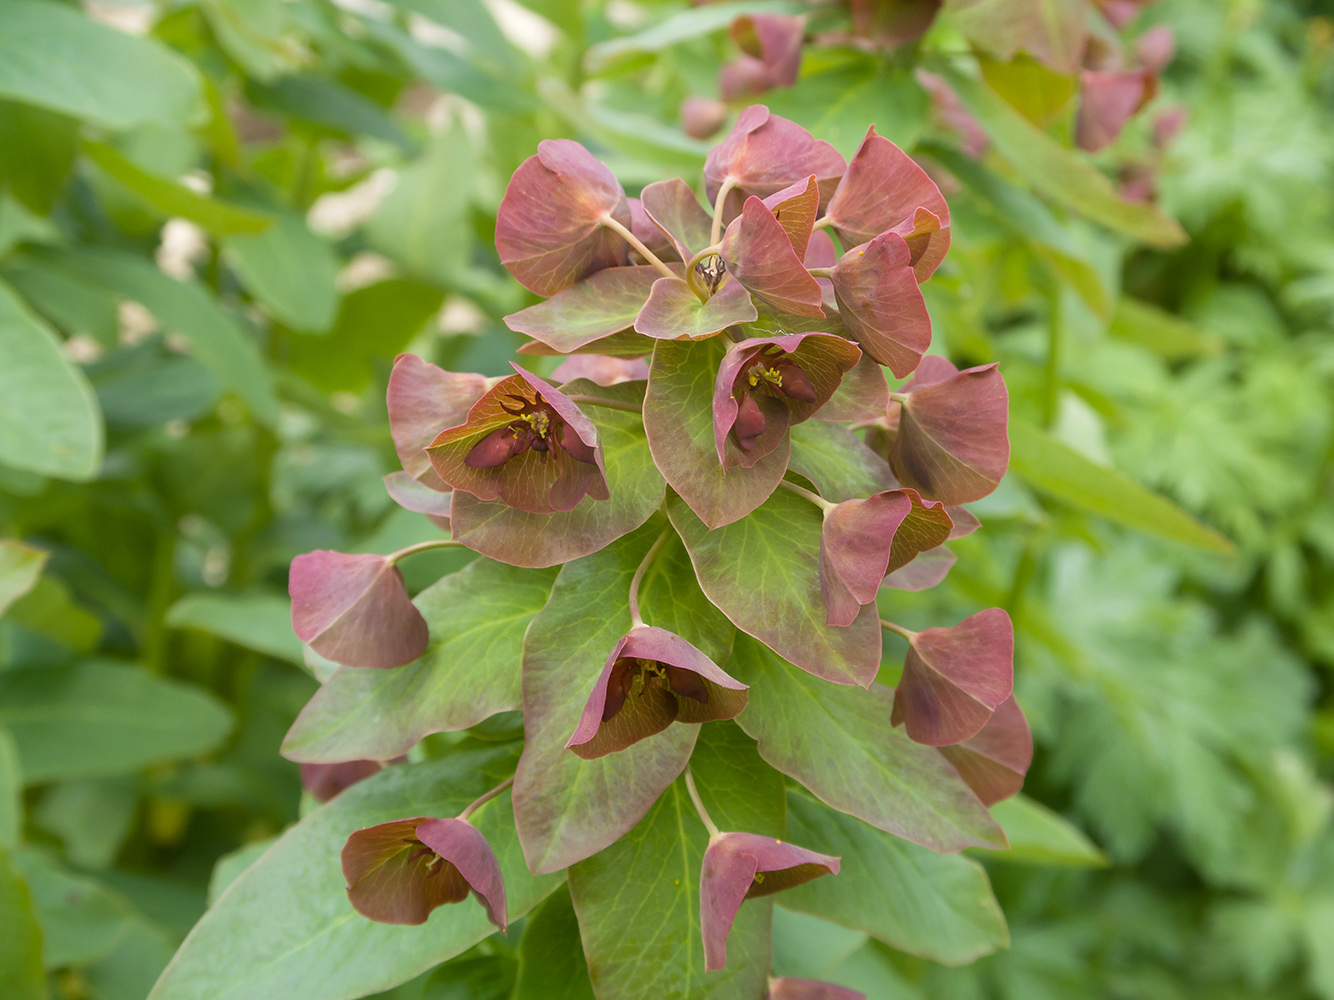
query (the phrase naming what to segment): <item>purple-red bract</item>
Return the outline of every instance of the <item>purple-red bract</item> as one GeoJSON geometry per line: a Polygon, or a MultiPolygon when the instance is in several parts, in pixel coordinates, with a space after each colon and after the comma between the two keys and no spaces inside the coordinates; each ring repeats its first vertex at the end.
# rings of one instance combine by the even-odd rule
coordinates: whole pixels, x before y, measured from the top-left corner
{"type": "Polygon", "coordinates": [[[426,622],[411,602],[399,571],[388,557],[371,554],[350,554],[327,550],[317,550],[294,558],[289,573],[292,627],[297,637],[326,659],[349,666],[383,668],[397,667],[412,662],[425,651],[429,640],[426,622]]]}

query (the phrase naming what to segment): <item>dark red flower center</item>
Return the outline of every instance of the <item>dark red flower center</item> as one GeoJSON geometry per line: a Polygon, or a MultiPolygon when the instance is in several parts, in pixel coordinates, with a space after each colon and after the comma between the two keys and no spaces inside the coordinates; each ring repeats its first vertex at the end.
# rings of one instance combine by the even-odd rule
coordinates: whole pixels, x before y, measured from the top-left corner
{"type": "Polygon", "coordinates": [[[738,445],[745,451],[752,451],[756,441],[766,429],[767,421],[758,399],[768,396],[815,403],[816,397],[809,378],[793,357],[774,345],[757,348],[747,364],[742,367],[734,382],[732,396],[738,403],[738,413],[731,430],[738,445]]]}
{"type": "Polygon", "coordinates": [[[703,679],[694,672],[657,661],[630,657],[621,657],[614,664],[609,678],[602,716],[604,722],[613,718],[629,699],[641,696],[647,688],[651,686],[670,691],[682,697],[688,697],[702,704],[708,704],[708,693],[703,679]]]}
{"type": "Polygon", "coordinates": [[[569,453],[575,460],[590,464],[595,463],[594,452],[542,397],[540,393],[536,393],[533,401],[513,394],[506,394],[514,405],[502,403],[502,409],[516,417],[514,421],[487,434],[469,451],[464,464],[473,469],[495,469],[530,449],[553,458],[564,452],[569,453]]]}

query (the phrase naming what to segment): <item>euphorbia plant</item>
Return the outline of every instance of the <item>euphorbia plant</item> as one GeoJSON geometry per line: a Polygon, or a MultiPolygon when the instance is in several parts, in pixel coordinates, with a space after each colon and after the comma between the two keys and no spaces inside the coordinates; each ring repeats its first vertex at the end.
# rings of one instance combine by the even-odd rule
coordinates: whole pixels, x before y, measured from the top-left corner
{"type": "Polygon", "coordinates": [[[546,379],[519,365],[504,379],[444,371],[410,354],[397,359],[387,393],[394,442],[405,471],[387,478],[391,495],[450,534],[385,557],[313,552],[292,564],[293,627],[316,652],[343,665],[294,725],[285,752],[310,764],[396,759],[428,732],[467,729],[506,709],[523,710],[523,747],[513,774],[456,817],[405,816],[352,834],[342,854],[351,906],[373,920],[419,924],[438,906],[476,895],[497,927],[518,918],[566,874],[596,994],[614,999],[650,982],[675,982],[662,996],[702,996],[721,981],[741,997],[847,997],[846,989],[792,978],[769,980],[768,896],[826,875],[795,902],[838,920],[838,892],[818,895],[840,870],[839,815],[942,853],[1006,843],[986,806],[1020,788],[1032,741],[1012,694],[1012,628],[1003,610],[985,610],[956,625],[912,631],[881,616],[895,606],[894,591],[937,584],[953,561],[945,543],[978,525],[963,506],[994,489],[1008,464],[1005,385],[994,365],[961,371],[928,350],[931,325],[920,290],[948,249],[949,214],[938,188],[912,159],[871,129],[851,162],[794,124],[753,105],[706,160],[707,208],[684,179],[659,180],[629,199],[611,172],[578,143],[548,140],[513,176],[499,211],[495,238],[502,263],[542,301],[507,318],[532,340],[520,354],[570,356],[546,379]],[[465,547],[484,557],[409,601],[396,562],[426,548],[465,547]],[[479,809],[511,811],[522,860],[488,844],[470,820],[479,809]],[[886,629],[910,642],[897,693],[879,679],[886,629]],[[809,839],[785,841],[786,785],[801,798],[809,839]],[[675,912],[686,934],[637,919],[644,908],[675,912]],[[458,660],[463,627],[490,637],[470,647],[478,662],[458,660]],[[643,900],[622,913],[620,889],[630,884],[643,900]],[[891,392],[885,369],[909,382],[891,392]]]}

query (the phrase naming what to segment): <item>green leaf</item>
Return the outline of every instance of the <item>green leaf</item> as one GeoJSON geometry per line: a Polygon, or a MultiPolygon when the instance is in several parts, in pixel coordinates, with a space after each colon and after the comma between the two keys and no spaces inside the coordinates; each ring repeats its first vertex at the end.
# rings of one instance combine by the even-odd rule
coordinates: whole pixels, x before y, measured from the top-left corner
{"type": "Polygon", "coordinates": [[[1234,551],[1232,543],[1219,532],[1200,523],[1172,502],[1142,486],[1118,470],[1097,464],[1024,419],[1011,415],[1009,427],[1011,451],[1010,470],[1039,489],[1061,500],[1131,528],[1184,544],[1224,554],[1234,551]]]}
{"type": "Polygon", "coordinates": [[[804,793],[788,793],[788,835],[791,841],[813,850],[842,856],[839,877],[812,881],[784,893],[780,901],[784,907],[818,916],[849,928],[865,932],[898,949],[950,965],[966,964],[1009,944],[1005,921],[981,864],[961,856],[939,854],[879,830],[851,816],[828,809],[804,793]]]}
{"type": "Polygon", "coordinates": [[[0,618],[12,604],[35,586],[49,556],[46,551],[32,547],[13,539],[0,539],[0,618]]]}
{"type": "MultiPolygon", "coordinates": [[[[338,856],[348,836],[357,829],[409,816],[450,817],[513,771],[515,750],[508,748],[458,751],[438,761],[392,767],[346,790],[287,830],[260,859],[233,881],[189,934],[149,996],[154,1000],[348,1000],[392,987],[472,947],[496,931],[474,899],[436,909],[424,926],[398,926],[375,923],[356,914],[347,899],[338,856]]],[[[508,792],[479,809],[474,819],[497,856],[505,883],[510,921],[516,921],[560,885],[561,877],[531,878],[525,868],[510,816],[508,792]]]]}
{"type": "Polygon", "coordinates": [[[703,725],[690,761],[690,767],[704,806],[720,830],[756,833],[781,838],[787,835],[787,804],[784,776],[763,761],[755,741],[731,720],[703,725]]]}
{"type": "Polygon", "coordinates": [[[105,174],[139,197],[142,202],[165,216],[181,217],[193,222],[216,236],[237,233],[259,233],[270,228],[274,221],[271,216],[202,195],[174,181],[146,171],[131,161],[109,143],[88,141],[84,145],[84,152],[105,174]]]}
{"type": "Polygon", "coordinates": [[[626,603],[632,574],[663,527],[660,518],[588,557],[567,563],[559,573],[549,601],[529,625],[523,653],[524,751],[515,780],[515,816],[530,868],[539,872],[556,871],[608,847],[633,827],[686,764],[698,733],[698,726],[677,724],[622,751],[592,760],[583,760],[564,747],[577,725],[594,684],[617,640],[632,627],[626,603]]]}
{"type": "Polygon", "coordinates": [[[45,792],[34,811],[34,820],[42,829],[58,836],[64,843],[64,856],[71,864],[84,869],[105,869],[111,867],[137,818],[139,803],[139,785],[136,777],[81,779],[59,783],[45,792]]]}
{"type": "Polygon", "coordinates": [[[728,671],[750,686],[748,706],[736,721],[759,745],[759,753],[769,764],[800,782],[826,804],[888,832],[937,851],[954,852],[968,846],[1005,846],[1003,834],[981,803],[937,749],[916,744],[891,724],[893,691],[879,684],[867,690],[828,684],[784,662],[759,643],[739,636],[728,671]]]}
{"type": "Polygon", "coordinates": [[[342,668],[324,684],[301,713],[283,743],[282,753],[292,760],[333,763],[358,759],[388,760],[403,754],[429,733],[467,729],[498,713],[522,708],[521,674],[522,644],[527,625],[547,601],[556,575],[554,570],[525,570],[480,558],[421,592],[414,602],[430,627],[430,649],[416,662],[393,670],[342,668]]]}
{"type": "Polygon", "coordinates": [[[595,1000],[582,945],[579,927],[568,891],[558,891],[535,911],[525,927],[519,946],[519,965],[518,980],[511,1000],[595,1000]]]}
{"type": "Polygon", "coordinates": [[[1000,154],[1012,164],[1023,180],[1040,193],[1113,230],[1156,247],[1172,247],[1184,242],[1188,238],[1177,221],[1149,202],[1128,202],[1120,197],[1110,180],[1088,161],[1064,147],[1037,128],[985,84],[942,63],[938,69],[984,129],[1000,154]]]}
{"type": "Polygon", "coordinates": [[[183,596],[167,610],[164,621],[168,627],[196,629],[248,649],[304,666],[302,644],[291,630],[290,599],[275,594],[255,593],[243,595],[201,591],[183,596]]]}
{"type": "Polygon", "coordinates": [[[730,656],[736,630],[728,618],[706,598],[697,583],[689,557],[682,542],[673,534],[649,566],[641,583],[640,594],[641,611],[647,624],[663,628],[685,637],[720,666],[724,666],[730,656]]]}
{"type": "Polygon", "coordinates": [[[674,494],[667,499],[668,514],[685,544],[703,592],[740,630],[756,637],[803,670],[838,684],[871,684],[881,662],[881,630],[874,605],[866,605],[853,624],[845,628],[829,626],[818,573],[822,518],[819,508],[785,490],[778,490],[763,505],[741,520],[711,531],[674,494]]]}
{"type": "Polygon", "coordinates": [[[297,330],[317,332],[327,330],[333,322],[337,311],[339,295],[335,285],[340,264],[335,252],[327,241],[311,232],[302,217],[283,211],[267,230],[253,235],[233,236],[224,242],[229,261],[248,291],[280,321],[297,330]]]}
{"type": "Polygon", "coordinates": [[[724,29],[740,14],[757,13],[800,14],[807,8],[805,4],[783,0],[740,0],[687,9],[633,34],[596,44],[587,51],[583,62],[588,73],[600,73],[610,68],[613,64],[631,57],[659,52],[673,45],[724,29]]]}
{"type": "Polygon", "coordinates": [[[23,826],[23,787],[17,746],[9,730],[0,726],[0,850],[12,849],[21,837],[23,826]]]}
{"type": "Polygon", "coordinates": [[[1169,361],[1177,361],[1220,355],[1226,348],[1226,342],[1213,332],[1202,330],[1190,323],[1149,303],[1123,295],[1117,301],[1108,329],[1110,335],[1137,345],[1169,361]]]}
{"type": "Polygon", "coordinates": [[[278,405],[271,375],[255,342],[198,282],[174,280],[155,267],[153,263],[125,252],[84,249],[57,251],[42,250],[39,259],[77,274],[119,296],[138,302],[152,313],[167,331],[181,334],[189,343],[195,356],[246,402],[257,420],[271,426],[277,421],[278,405]]]}
{"type": "Polygon", "coordinates": [[[1107,857],[1080,829],[1061,816],[1039,803],[1020,794],[995,804],[991,809],[993,817],[1004,829],[1010,844],[1008,850],[988,851],[986,856],[1011,862],[1058,867],[1085,868],[1102,868],[1109,864],[1107,857]]]}
{"type": "Polygon", "coordinates": [[[383,362],[387,372],[394,358],[438,311],[444,298],[442,289],[408,279],[394,278],[357,289],[342,298],[332,330],[326,335],[297,335],[290,339],[290,361],[293,369],[326,392],[362,390],[372,379],[377,361],[383,362]]]}
{"type": "Polygon", "coordinates": [[[58,338],[48,327],[29,312],[7,286],[0,284],[0,462],[22,469],[79,482],[93,478],[100,468],[103,450],[103,428],[93,393],[82,372],[63,358],[58,338]]]}
{"type": "Polygon", "coordinates": [[[7,186],[17,199],[39,216],[49,214],[66,183],[79,148],[79,122],[73,118],[33,105],[0,100],[0,187],[7,186]]]}
{"type": "Polygon", "coordinates": [[[107,423],[141,427],[159,425],[174,420],[194,421],[214,409],[223,391],[222,383],[212,371],[193,358],[177,356],[161,356],[154,353],[141,359],[127,360],[126,364],[97,369],[93,374],[94,388],[107,423]]]}
{"type": "Polygon", "coordinates": [[[0,926],[5,930],[0,936],[0,994],[8,1000],[45,1000],[48,996],[41,958],[42,946],[42,932],[36,918],[29,889],[12,865],[9,853],[0,847],[0,926]]]}
{"type": "Polygon", "coordinates": [[[376,249],[403,265],[411,274],[438,284],[457,282],[471,260],[473,226],[469,216],[474,170],[474,160],[470,140],[458,122],[434,135],[423,156],[400,171],[397,182],[366,227],[367,238],[376,249]]]}
{"type": "Polygon", "coordinates": [[[219,745],[231,728],[230,712],[209,693],[198,687],[152,675],[140,668],[103,661],[92,661],[70,666],[44,666],[0,671],[0,725],[8,726],[17,743],[24,782],[30,785],[61,778],[124,774],[153,763],[205,753],[219,745]]]}
{"type": "Polygon", "coordinates": [[[151,39],[132,36],[94,22],[73,7],[48,0],[9,0],[0,7],[0,95],[59,111],[115,129],[123,129],[147,123],[182,124],[200,105],[200,89],[196,71],[187,61],[151,39]]]}
{"type": "Polygon", "coordinates": [[[6,259],[0,273],[28,302],[33,308],[67,335],[86,334],[105,347],[114,348],[118,342],[118,318],[115,298],[104,290],[77,279],[66,273],[27,256],[16,254],[6,259]]]}
{"type": "Polygon", "coordinates": [[[883,60],[861,58],[825,71],[803,76],[798,86],[778,89],[764,95],[763,100],[773,113],[798,121],[816,137],[829,142],[847,158],[852,158],[865,136],[868,125],[874,123],[878,133],[906,149],[911,149],[928,122],[930,107],[929,96],[906,69],[889,69],[883,60]]]}
{"type": "MultiPolygon", "coordinates": [[[[415,151],[416,145],[403,131],[385,109],[371,99],[331,78],[311,74],[282,76],[268,85],[253,79],[247,82],[246,94],[257,109],[322,126],[347,140],[355,140],[363,136],[396,145],[410,153],[415,151]]],[[[315,141],[324,138],[324,134],[316,134],[315,141]]]]}
{"type": "MultiPolygon", "coordinates": [[[[830,981],[834,970],[868,941],[868,934],[849,930],[827,921],[777,905],[774,911],[773,945],[774,955],[772,975],[830,981]]],[[[786,891],[776,902],[786,904],[786,891]]],[[[840,877],[845,869],[840,865],[840,877]]]]}
{"type": "Polygon", "coordinates": [[[87,652],[93,649],[101,635],[102,623],[100,618],[74,603],[68,587],[58,578],[49,574],[39,578],[33,589],[14,603],[9,610],[7,620],[67,648],[80,652],[87,652]]]}
{"type": "Polygon", "coordinates": [[[789,467],[812,481],[825,499],[837,503],[856,498],[862,498],[899,486],[887,462],[869,448],[843,424],[813,418],[790,428],[792,452],[789,467]]]}
{"type": "Polygon", "coordinates": [[[135,915],[128,901],[96,880],[66,871],[50,856],[34,848],[14,853],[14,865],[23,875],[31,891],[35,910],[43,932],[42,962],[47,969],[86,965],[104,957],[116,949],[135,915]]]}
{"type": "Polygon", "coordinates": [[[1036,255],[1067,281],[1094,312],[1105,317],[1111,307],[1111,296],[1105,282],[1088,256],[1067,230],[1041,201],[1021,188],[1005,180],[976,161],[953,149],[937,144],[928,144],[922,150],[940,163],[961,181],[990,209],[992,214],[1005,228],[1028,244],[1036,255]]]}
{"type": "MultiPolygon", "coordinates": [[[[640,823],[616,844],[570,869],[569,884],[598,1000],[753,1000],[763,992],[770,961],[771,898],[752,899],[743,905],[728,939],[728,966],[706,977],[700,929],[699,891],[700,863],[709,838],[691,803],[681,778],[668,788],[640,823]]],[[[730,822],[745,828],[748,819],[736,809],[730,822]]]]}

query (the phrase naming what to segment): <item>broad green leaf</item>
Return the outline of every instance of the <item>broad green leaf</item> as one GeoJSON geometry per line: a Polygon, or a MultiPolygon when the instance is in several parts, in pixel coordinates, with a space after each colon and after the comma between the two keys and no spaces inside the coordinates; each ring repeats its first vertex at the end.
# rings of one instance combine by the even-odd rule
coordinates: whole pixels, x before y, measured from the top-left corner
{"type": "Polygon", "coordinates": [[[424,154],[400,172],[396,184],[367,226],[367,237],[375,248],[403,265],[412,274],[433,283],[456,283],[471,261],[472,225],[469,215],[474,171],[474,159],[470,142],[460,123],[456,123],[434,135],[424,154]]]}
{"type": "MultiPolygon", "coordinates": [[[[720,830],[755,833],[781,838],[787,835],[787,802],[784,776],[764,762],[753,739],[731,720],[703,725],[690,761],[690,768],[705,807],[720,830]]],[[[798,839],[800,846],[811,847],[798,839]]]]}
{"type": "Polygon", "coordinates": [[[916,744],[891,724],[892,690],[876,684],[868,690],[829,684],[793,667],[753,640],[739,636],[728,671],[750,686],[748,706],[736,721],[759,744],[760,755],[772,766],[800,782],[824,803],[881,829],[940,852],[953,852],[969,846],[1005,846],[1002,830],[937,749],[916,744]]]}
{"type": "Polygon", "coordinates": [[[520,569],[480,558],[458,572],[445,577],[418,595],[415,602],[430,628],[431,646],[421,659],[407,666],[386,670],[343,667],[323,685],[302,712],[283,742],[282,753],[292,760],[332,763],[357,759],[388,760],[406,753],[426,734],[470,728],[496,713],[522,708],[521,665],[524,631],[550,595],[556,571],[520,569]]]}
{"type": "Polygon", "coordinates": [[[49,0],[7,0],[0,8],[0,95],[35,104],[119,130],[146,123],[177,124],[187,121],[201,102],[197,72],[187,61],[151,39],[132,36],[95,22],[71,6],[49,0]]]}
{"type": "Polygon", "coordinates": [[[738,466],[724,473],[715,441],[712,402],[717,371],[727,348],[722,337],[701,341],[659,341],[654,349],[644,407],[643,425],[655,460],[665,479],[702,521],[712,527],[731,523],[758,507],[776,488],[788,463],[789,445],[786,436],[778,447],[749,469],[738,466]]]}
{"type": "Polygon", "coordinates": [[[519,946],[519,967],[518,978],[512,1000],[595,1000],[583,950],[578,923],[568,891],[558,891],[536,910],[525,926],[519,946]]]}
{"type": "MultiPolygon", "coordinates": [[[[569,883],[597,1000],[753,1000],[762,993],[769,969],[772,900],[767,897],[748,901],[742,906],[728,939],[726,969],[706,975],[700,929],[699,893],[700,863],[709,838],[690,801],[681,778],[668,788],[640,823],[617,843],[569,870],[569,883]]],[[[745,827],[747,818],[736,809],[729,823],[745,827]]]]}
{"type": "Polygon", "coordinates": [[[173,420],[194,421],[214,409],[223,391],[222,383],[211,370],[193,358],[177,356],[150,356],[139,362],[131,362],[122,367],[96,370],[92,376],[99,404],[108,423],[140,427],[160,425],[173,420]]]}
{"type": "Polygon", "coordinates": [[[710,532],[676,495],[668,498],[668,512],[687,549],[703,592],[738,628],[760,640],[804,670],[834,683],[869,685],[879,668],[881,655],[881,630],[874,605],[866,605],[850,627],[829,626],[818,574],[822,518],[818,507],[781,488],[755,511],[741,520],[710,532]]]}
{"type": "Polygon", "coordinates": [[[42,962],[47,969],[86,965],[104,957],[118,946],[135,915],[127,900],[96,880],[66,871],[49,854],[30,848],[15,853],[13,860],[29,886],[38,920],[43,930],[42,962]]]}
{"type": "Polygon", "coordinates": [[[416,145],[403,131],[383,107],[364,95],[326,76],[311,74],[281,76],[270,84],[250,79],[245,94],[258,109],[291,118],[299,131],[301,122],[309,122],[324,128],[300,130],[307,133],[314,132],[316,141],[326,136],[325,128],[351,141],[363,136],[396,145],[410,153],[415,151],[416,145]]]}
{"type": "Polygon", "coordinates": [[[110,868],[137,819],[140,788],[136,777],[79,779],[60,783],[44,792],[34,811],[34,820],[39,827],[60,837],[64,844],[64,858],[79,868],[96,870],[110,868]]]}
{"type": "Polygon", "coordinates": [[[673,45],[724,29],[739,15],[761,13],[800,14],[807,8],[805,4],[783,0],[737,0],[688,9],[630,35],[598,43],[588,50],[584,59],[585,67],[589,73],[598,73],[627,58],[659,52],[673,45]]]}
{"type": "Polygon", "coordinates": [[[801,792],[788,793],[788,836],[791,841],[813,850],[842,856],[839,877],[816,880],[785,892],[780,901],[787,908],[809,913],[849,928],[866,932],[898,949],[950,965],[965,964],[1009,944],[1005,921],[981,864],[958,855],[942,855],[879,830],[851,816],[827,808],[801,792]]]}
{"type": "Polygon", "coordinates": [[[1091,309],[1104,318],[1111,307],[1111,296],[1102,277],[1084,251],[1045,205],[1037,198],[991,171],[977,161],[943,145],[929,144],[923,149],[966,185],[1004,227],[1029,245],[1034,253],[1070,284],[1091,309]]]}
{"type": "Polygon", "coordinates": [[[791,428],[792,451],[789,467],[812,481],[825,499],[837,503],[856,498],[863,498],[899,486],[887,462],[869,448],[843,424],[816,419],[806,421],[791,428]]]}
{"type": "Polygon", "coordinates": [[[24,782],[30,785],[61,778],[124,774],[153,763],[204,753],[220,745],[231,726],[230,713],[213,695],[195,686],[151,675],[141,668],[104,661],[91,661],[69,666],[44,666],[0,671],[0,724],[8,727],[18,746],[24,782]]]}
{"type": "Polygon", "coordinates": [[[114,348],[118,341],[118,319],[115,298],[105,290],[80,280],[63,271],[21,254],[14,254],[5,260],[0,276],[17,290],[36,311],[67,335],[86,334],[105,347],[114,348]]]}
{"type": "Polygon", "coordinates": [[[132,162],[111,144],[104,142],[86,142],[83,151],[105,174],[139,197],[143,202],[163,215],[184,218],[195,223],[216,236],[236,233],[258,233],[270,228],[274,221],[271,216],[199,194],[175,181],[149,172],[132,162]]]}
{"type": "Polygon", "coordinates": [[[549,601],[528,627],[523,654],[524,750],[514,784],[515,816],[530,869],[540,872],[556,871],[608,847],[633,827],[686,764],[698,733],[698,727],[679,723],[620,752],[592,760],[583,760],[564,747],[577,725],[595,681],[616,641],[632,627],[626,603],[632,574],[663,527],[660,518],[588,557],[567,563],[559,573],[549,601]]]}
{"type": "Polygon", "coordinates": [[[284,211],[267,230],[253,235],[233,235],[224,244],[230,263],[249,292],[280,321],[297,330],[317,332],[327,330],[335,319],[339,296],[335,284],[340,264],[335,252],[327,241],[313,233],[299,216],[284,211]]]}
{"type": "Polygon", "coordinates": [[[22,469],[80,482],[95,477],[102,462],[103,427],[93,394],[83,373],[62,356],[57,336],[47,326],[30,313],[7,287],[0,283],[0,462],[22,469]]]}
{"type": "Polygon", "coordinates": [[[293,369],[326,392],[362,390],[373,378],[376,362],[382,362],[387,372],[395,357],[439,310],[444,298],[444,292],[437,287],[402,278],[393,278],[357,289],[342,298],[332,330],[322,335],[297,335],[291,338],[290,360],[293,369]]]}
{"type": "Polygon", "coordinates": [[[834,68],[804,76],[797,87],[778,89],[764,95],[762,100],[773,113],[792,119],[807,128],[815,137],[829,142],[847,158],[852,158],[864,137],[869,125],[874,124],[878,134],[910,150],[929,121],[930,99],[908,70],[889,68],[883,60],[859,59],[834,68]]]}
{"type": "Polygon", "coordinates": [[[7,728],[0,728],[0,850],[12,849],[20,838],[23,827],[23,788],[17,746],[7,728]]]}
{"type": "Polygon", "coordinates": [[[240,324],[196,281],[179,281],[166,275],[151,262],[128,253],[82,249],[41,252],[39,259],[78,275],[123,298],[136,301],[156,317],[166,331],[180,334],[188,341],[196,358],[210,369],[248,404],[256,419],[269,426],[277,421],[278,405],[272,377],[258,348],[240,324]]]}
{"type": "Polygon", "coordinates": [[[403,10],[416,12],[457,32],[474,51],[500,66],[512,69],[516,67],[516,53],[485,3],[480,0],[390,0],[394,5],[403,10]]]}
{"type": "Polygon", "coordinates": [[[1102,868],[1109,864],[1107,857],[1080,829],[1058,814],[1039,803],[1020,794],[991,806],[992,817],[1003,826],[1010,845],[1007,850],[987,851],[987,856],[1006,861],[1046,866],[1081,868],[1102,868]]]}
{"type": "Polygon", "coordinates": [[[1334,996],[1334,896],[1324,895],[1313,900],[1307,905],[1303,923],[1303,935],[1310,960],[1309,981],[1320,996],[1326,998],[1334,996]]]}
{"type": "Polygon", "coordinates": [[[79,123],[68,116],[29,104],[0,100],[0,188],[7,186],[14,196],[29,209],[39,215],[49,215],[66,182],[79,148],[79,123]]]}
{"type": "Polygon", "coordinates": [[[29,888],[12,865],[10,854],[0,847],[0,926],[4,929],[0,936],[0,994],[8,1000],[46,1000],[48,994],[42,964],[42,932],[36,918],[29,888]]]}
{"type": "Polygon", "coordinates": [[[94,648],[102,632],[102,622],[99,617],[74,603],[68,587],[57,577],[48,574],[38,579],[33,589],[15,602],[8,611],[7,620],[62,646],[80,652],[89,652],[94,648]]]}
{"type": "MultiPolygon", "coordinates": [[[[644,524],[661,505],[666,487],[654,464],[639,414],[611,408],[586,405],[584,410],[597,426],[604,455],[610,500],[599,502],[586,497],[569,513],[529,514],[495,501],[486,503],[460,491],[453,496],[451,515],[453,537],[481,554],[516,565],[539,567],[552,566],[593,553],[644,524]]],[[[563,386],[565,392],[576,395],[587,393],[637,405],[642,398],[643,382],[626,382],[602,388],[582,379],[563,386]]]]}
{"type": "MultiPolygon", "coordinates": [[[[438,761],[392,767],[346,790],[287,830],[260,859],[232,882],[189,935],[149,995],[154,1000],[348,1000],[392,987],[470,948],[496,931],[473,898],[436,909],[424,926],[398,926],[375,923],[355,913],[347,899],[338,856],[348,836],[357,829],[400,818],[452,816],[513,771],[514,751],[509,748],[458,751],[438,761]]],[[[511,819],[510,799],[507,792],[478,810],[474,819],[501,863],[511,923],[524,915],[561,884],[560,876],[533,878],[526,871],[511,819]]]]}
{"type": "Polygon", "coordinates": [[[168,609],[164,622],[168,627],[197,629],[248,649],[304,666],[302,644],[292,631],[289,599],[275,594],[264,593],[238,594],[199,591],[182,597],[168,609]]]}
{"type": "Polygon", "coordinates": [[[141,916],[128,922],[125,934],[112,952],[97,962],[81,970],[82,978],[87,982],[90,995],[100,1000],[140,1000],[145,997],[172,956],[178,937],[141,916]]]}
{"type": "Polygon", "coordinates": [[[35,586],[49,556],[49,552],[32,547],[14,539],[0,539],[0,617],[4,614],[12,604],[35,586]]]}
{"type": "Polygon", "coordinates": [[[1080,155],[1065,148],[1028,121],[985,84],[946,65],[937,66],[971,113],[977,118],[998,151],[1033,189],[1109,228],[1156,247],[1172,247],[1186,241],[1186,235],[1177,221],[1149,202],[1129,202],[1121,198],[1109,179],[1080,155]]]}
{"type": "Polygon", "coordinates": [[[1009,426],[1011,451],[1010,470],[1044,492],[1070,504],[1131,528],[1184,544],[1225,554],[1233,552],[1233,544],[1217,531],[1200,523],[1172,502],[1142,486],[1118,470],[1097,464],[1026,420],[1012,415],[1009,426]]]}
{"type": "Polygon", "coordinates": [[[1224,351],[1227,343],[1217,334],[1204,330],[1152,304],[1124,295],[1117,300],[1107,331],[1111,336],[1136,344],[1169,361],[1177,361],[1218,355],[1224,351]]]}
{"type": "MultiPolygon", "coordinates": [[[[831,981],[831,975],[839,965],[868,942],[868,934],[853,931],[805,913],[799,913],[785,906],[785,892],[774,911],[773,946],[774,954],[772,975],[831,981]]],[[[840,878],[845,869],[840,865],[840,878]]]]}
{"type": "Polygon", "coordinates": [[[214,905],[229,885],[265,854],[278,838],[274,836],[246,844],[223,856],[215,863],[208,887],[207,900],[210,907],[214,905]]]}

